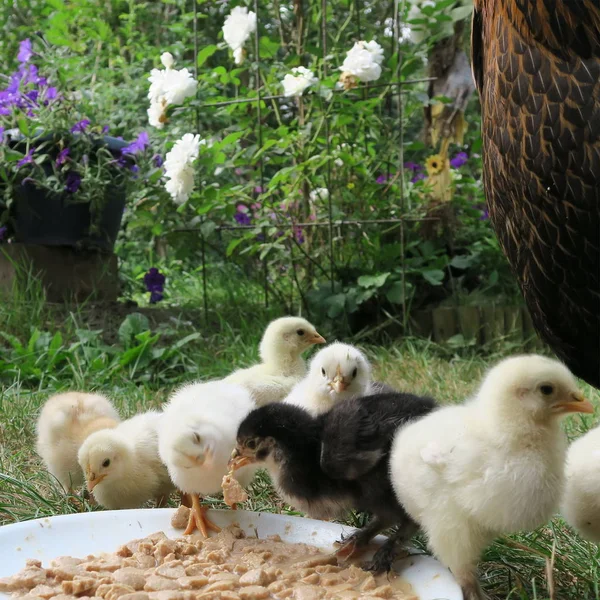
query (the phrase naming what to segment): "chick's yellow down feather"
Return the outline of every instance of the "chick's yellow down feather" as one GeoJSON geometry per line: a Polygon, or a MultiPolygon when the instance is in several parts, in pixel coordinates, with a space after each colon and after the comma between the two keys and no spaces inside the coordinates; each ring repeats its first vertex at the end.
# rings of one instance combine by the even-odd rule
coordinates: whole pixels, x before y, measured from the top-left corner
{"type": "Polygon", "coordinates": [[[68,392],[50,397],[43,406],[37,421],[37,430],[36,449],[48,470],[60,483],[67,492],[83,484],[84,476],[77,459],[79,449],[86,438],[91,434],[99,430],[113,428],[119,423],[120,417],[109,399],[102,395],[76,392],[68,392]]]}
{"type": "Polygon", "coordinates": [[[258,406],[283,400],[290,392],[294,385],[299,382],[306,373],[306,365],[301,355],[314,344],[322,344],[326,341],[307,320],[297,317],[284,317],[272,321],[266,329],[260,344],[259,350],[261,363],[248,368],[235,371],[222,381],[228,383],[240,385],[250,392],[254,401],[258,406]]]}
{"type": "Polygon", "coordinates": [[[572,443],[568,451],[566,473],[566,487],[562,505],[562,513],[566,521],[579,532],[581,536],[590,541],[600,544],[600,427],[597,427],[572,443]]]}
{"type": "Polygon", "coordinates": [[[109,509],[137,508],[153,498],[159,506],[163,504],[174,489],[166,467],[161,461],[158,452],[158,427],[163,415],[155,410],[134,416],[123,422],[114,429],[99,431],[89,436],[79,450],[78,459],[81,468],[85,475],[88,489],[99,503],[109,509]]]}
{"type": "Polygon", "coordinates": [[[310,363],[308,374],[298,383],[294,387],[288,396],[284,399],[285,403],[292,404],[303,408],[315,416],[328,411],[338,402],[348,399],[368,395],[372,392],[371,368],[367,358],[359,349],[350,345],[336,342],[327,346],[314,355],[310,363]]]}
{"type": "Polygon", "coordinates": [[[399,501],[426,533],[431,550],[453,573],[462,587],[465,600],[480,600],[484,597],[475,574],[475,567],[482,550],[499,535],[538,527],[546,522],[557,508],[563,491],[566,438],[560,426],[560,418],[571,412],[589,412],[594,409],[579,393],[573,376],[562,363],[541,356],[528,355],[513,357],[501,362],[488,373],[475,397],[463,405],[444,407],[398,431],[394,440],[390,463],[393,487],[399,501]]]}

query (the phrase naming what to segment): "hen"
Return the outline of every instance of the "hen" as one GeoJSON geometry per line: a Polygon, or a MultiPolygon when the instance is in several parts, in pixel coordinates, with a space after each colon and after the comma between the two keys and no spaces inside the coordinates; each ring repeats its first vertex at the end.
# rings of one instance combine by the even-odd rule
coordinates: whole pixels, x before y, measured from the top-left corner
{"type": "Polygon", "coordinates": [[[78,463],[77,456],[79,449],[86,438],[93,433],[102,429],[113,428],[119,424],[120,417],[110,401],[104,395],[75,392],[68,392],[50,397],[44,405],[37,421],[37,432],[36,449],[50,473],[57,478],[65,491],[72,492],[74,488],[81,486],[84,481],[84,475],[78,463]]]}
{"type": "Polygon", "coordinates": [[[475,0],[472,24],[472,69],[481,100],[484,173],[484,184],[491,222],[518,282],[537,331],[574,374],[596,387],[600,387],[600,5],[599,0],[475,0]]]}
{"type": "Polygon", "coordinates": [[[430,548],[453,573],[463,590],[465,600],[480,600],[484,597],[475,574],[475,567],[482,550],[500,534],[537,528],[549,519],[558,506],[563,488],[566,439],[559,420],[571,412],[593,412],[593,406],[579,394],[574,377],[566,367],[557,361],[532,354],[505,359],[488,373],[475,397],[464,405],[444,407],[400,429],[394,439],[390,462],[392,482],[397,497],[408,513],[425,530],[430,548]]]}
{"type": "Polygon", "coordinates": [[[294,385],[299,382],[306,373],[306,365],[301,355],[314,344],[322,344],[326,341],[316,330],[314,326],[304,319],[297,317],[284,317],[272,321],[265,330],[259,349],[261,363],[248,368],[236,370],[222,381],[228,383],[240,385],[249,391],[258,406],[283,400],[290,392],[294,385]]]}

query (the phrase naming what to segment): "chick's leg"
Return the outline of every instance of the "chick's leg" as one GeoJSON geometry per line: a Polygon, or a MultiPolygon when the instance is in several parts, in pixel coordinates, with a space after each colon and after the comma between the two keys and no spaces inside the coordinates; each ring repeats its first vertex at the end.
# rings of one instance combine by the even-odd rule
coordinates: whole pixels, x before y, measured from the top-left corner
{"type": "Polygon", "coordinates": [[[380,531],[386,528],[386,524],[379,518],[375,515],[366,526],[356,531],[349,536],[342,538],[341,542],[338,542],[339,546],[336,555],[343,558],[349,558],[356,555],[368,545],[372,538],[376,536],[380,531]]]}
{"type": "Polygon", "coordinates": [[[377,573],[386,572],[390,571],[395,560],[410,555],[406,550],[402,556],[403,551],[402,546],[415,535],[418,530],[418,525],[408,517],[405,521],[399,524],[395,532],[390,535],[387,540],[377,551],[371,560],[367,562],[363,565],[363,569],[377,573]]]}
{"type": "Polygon", "coordinates": [[[207,509],[200,504],[200,500],[198,494],[190,494],[192,503],[192,506],[186,530],[184,531],[184,535],[190,535],[195,529],[199,530],[206,539],[208,536],[208,529],[218,532],[222,530],[220,528],[206,517],[206,513],[207,509]]]}

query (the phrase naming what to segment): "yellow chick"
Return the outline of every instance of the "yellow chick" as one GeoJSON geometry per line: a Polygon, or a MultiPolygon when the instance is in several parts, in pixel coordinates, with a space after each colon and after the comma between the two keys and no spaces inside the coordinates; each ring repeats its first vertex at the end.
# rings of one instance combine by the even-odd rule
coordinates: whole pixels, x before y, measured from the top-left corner
{"type": "Polygon", "coordinates": [[[59,482],[64,489],[70,493],[85,482],[83,473],[78,463],[77,456],[80,446],[89,435],[99,430],[113,428],[119,423],[120,417],[111,402],[104,395],[75,392],[68,392],[50,397],[43,406],[37,421],[37,429],[36,450],[48,470],[59,482]]]}
{"type": "Polygon", "coordinates": [[[324,348],[314,355],[310,363],[309,370],[305,378],[295,385],[290,394],[285,398],[284,402],[302,407],[314,416],[328,411],[338,402],[348,399],[368,395],[372,392],[371,368],[367,358],[360,350],[350,345],[337,342],[324,348]]]}
{"type": "Polygon", "coordinates": [[[476,565],[482,551],[497,535],[537,528],[549,520],[558,507],[564,486],[564,467],[567,443],[559,421],[567,414],[578,412],[593,412],[593,407],[579,392],[573,375],[563,364],[542,356],[526,355],[506,359],[489,371],[475,397],[463,405],[444,407],[400,429],[394,439],[390,462],[393,487],[398,500],[426,533],[430,549],[453,573],[463,590],[465,600],[482,600],[484,596],[476,576],[476,565]]]}
{"type": "Polygon", "coordinates": [[[567,453],[566,480],[566,487],[562,505],[562,513],[565,519],[583,538],[596,543],[600,543],[600,427],[597,427],[572,443],[567,453]]]}
{"type": "MultiPolygon", "coordinates": [[[[173,395],[164,409],[164,417],[159,428],[159,450],[161,458],[168,468],[170,476],[181,492],[191,497],[192,509],[185,534],[192,533],[197,527],[206,538],[209,529],[220,530],[206,516],[206,510],[200,503],[200,496],[220,494],[223,477],[228,473],[228,462],[235,447],[238,425],[255,406],[248,391],[241,386],[225,383],[221,381],[203,383],[195,383],[184,386],[173,395]]],[[[253,478],[256,468],[249,466],[241,470],[238,479],[242,485],[247,485],[253,478]]]]}
{"type": "Polygon", "coordinates": [[[111,509],[138,508],[151,499],[156,500],[157,507],[164,505],[174,488],[165,465],[161,462],[158,452],[158,425],[163,416],[160,412],[150,411],[126,420],[112,430],[98,431],[87,438],[79,450],[78,459],[80,467],[85,474],[88,489],[102,506],[111,509]]]}
{"type": "Polygon", "coordinates": [[[262,362],[249,368],[237,370],[223,380],[224,382],[240,385],[250,392],[255,403],[259,406],[283,400],[290,392],[294,385],[300,381],[306,373],[306,366],[301,354],[314,344],[322,344],[326,341],[307,320],[297,317],[283,317],[271,322],[266,329],[260,344],[259,352],[262,362]]]}

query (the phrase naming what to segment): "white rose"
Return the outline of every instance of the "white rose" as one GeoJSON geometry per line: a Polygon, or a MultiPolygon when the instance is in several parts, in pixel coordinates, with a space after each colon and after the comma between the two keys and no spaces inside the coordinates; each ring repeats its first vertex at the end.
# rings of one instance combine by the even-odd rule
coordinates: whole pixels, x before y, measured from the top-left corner
{"type": "Polygon", "coordinates": [[[164,164],[165,176],[168,180],[165,185],[165,189],[171,196],[176,203],[181,204],[186,201],[193,190],[194,186],[194,175],[193,162],[198,156],[201,143],[200,136],[188,133],[175,143],[170,152],[166,155],[164,164]]]}
{"type": "Polygon", "coordinates": [[[245,43],[256,30],[257,23],[256,14],[244,7],[237,6],[233,8],[231,12],[227,17],[222,28],[224,40],[233,52],[236,64],[241,64],[243,61],[243,46],[245,43]]]}
{"type": "Polygon", "coordinates": [[[367,42],[361,41],[354,44],[352,49],[348,52],[343,64],[340,69],[346,77],[350,75],[363,82],[376,81],[380,76],[382,71],[381,66],[383,59],[383,50],[379,44],[375,41],[367,42]]]}
{"type": "Polygon", "coordinates": [[[329,197],[329,190],[326,188],[316,188],[310,192],[310,200],[313,202],[320,200],[326,201],[329,197]]]}
{"type": "Polygon", "coordinates": [[[165,106],[159,102],[152,102],[149,107],[147,111],[149,123],[150,125],[159,129],[164,128],[165,120],[166,122],[165,106]]]}
{"type": "Polygon", "coordinates": [[[167,52],[164,52],[161,56],[160,58],[161,62],[166,69],[170,69],[172,68],[174,63],[174,59],[171,53],[167,52]]]}
{"type": "Polygon", "coordinates": [[[178,204],[182,204],[187,201],[194,188],[194,171],[191,167],[181,170],[172,178],[167,181],[165,185],[165,189],[171,196],[174,202],[178,204]]]}
{"type": "Polygon", "coordinates": [[[318,80],[314,75],[312,71],[303,67],[292,68],[292,74],[286,74],[282,82],[284,89],[284,94],[286,97],[295,96],[299,96],[311,85],[318,82],[318,80]]]}

